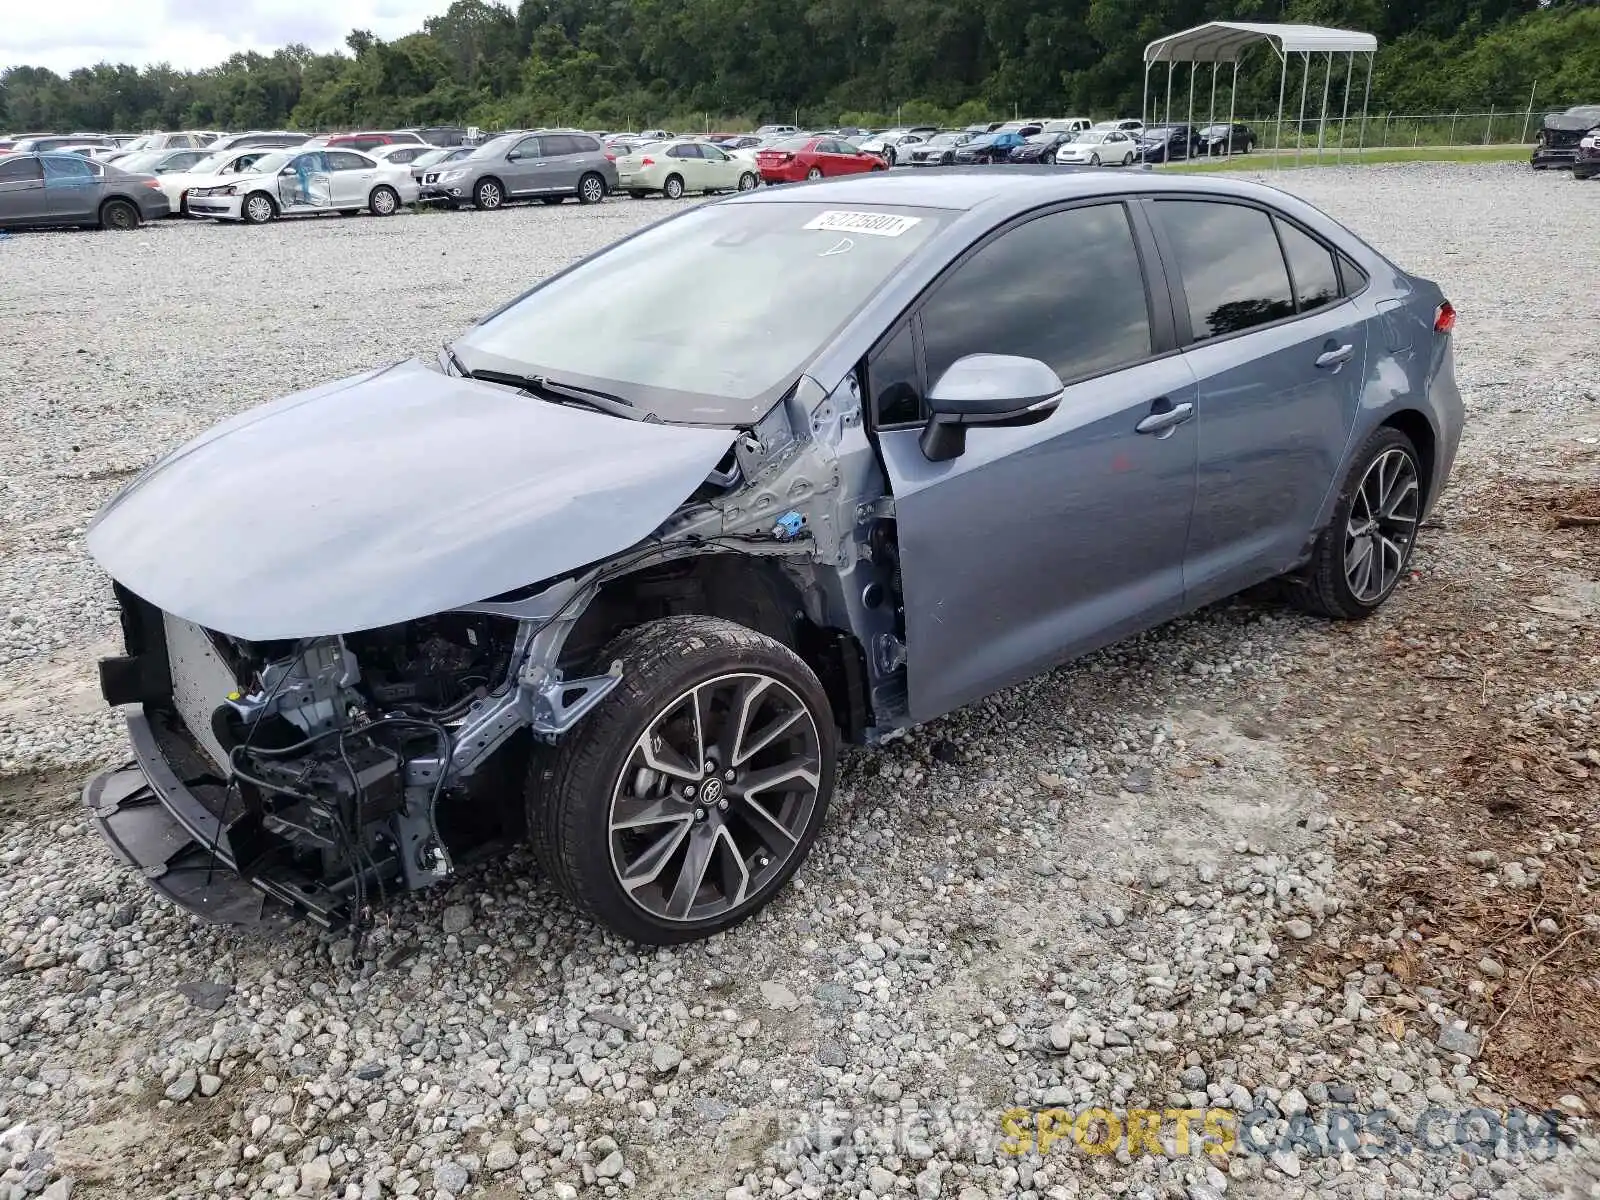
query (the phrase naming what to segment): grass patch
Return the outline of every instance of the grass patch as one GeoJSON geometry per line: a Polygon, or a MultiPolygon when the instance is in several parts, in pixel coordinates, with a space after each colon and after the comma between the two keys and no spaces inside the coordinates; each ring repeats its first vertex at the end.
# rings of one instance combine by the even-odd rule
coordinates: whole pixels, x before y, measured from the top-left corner
{"type": "MultiPolygon", "coordinates": [[[[1472,163],[1495,162],[1527,162],[1530,152],[1528,147],[1515,145],[1491,145],[1487,146],[1438,146],[1366,148],[1359,152],[1347,146],[1341,157],[1336,150],[1325,147],[1319,160],[1314,148],[1302,148],[1298,165],[1302,167],[1426,161],[1442,161],[1472,163]]],[[[1275,154],[1269,150],[1231,157],[1163,165],[1159,169],[1177,172],[1248,171],[1295,166],[1295,153],[1291,148],[1275,154]]]]}

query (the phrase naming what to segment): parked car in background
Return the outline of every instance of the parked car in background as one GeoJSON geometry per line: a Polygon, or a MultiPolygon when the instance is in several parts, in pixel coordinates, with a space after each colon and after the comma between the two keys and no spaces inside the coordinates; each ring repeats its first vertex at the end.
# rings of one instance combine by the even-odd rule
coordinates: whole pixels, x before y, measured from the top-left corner
{"type": "Polygon", "coordinates": [[[1007,130],[979,135],[957,148],[954,161],[958,164],[984,163],[991,164],[1005,160],[1013,149],[1024,144],[1025,138],[1019,131],[1007,130]]]}
{"type": "Polygon", "coordinates": [[[762,179],[769,183],[787,183],[821,179],[888,169],[888,164],[881,156],[863,151],[835,138],[796,137],[778,142],[757,152],[756,163],[762,179]]]}
{"type": "Polygon", "coordinates": [[[704,141],[682,139],[653,145],[616,159],[617,189],[637,199],[654,192],[675,200],[688,192],[749,191],[760,184],[759,168],[748,159],[730,154],[717,145],[704,141]]]}
{"type": "Polygon", "coordinates": [[[471,154],[474,147],[466,145],[453,147],[424,150],[419,156],[411,160],[409,164],[413,178],[420,186],[425,174],[432,170],[442,169],[443,165],[461,160],[471,154]]]}
{"type": "Polygon", "coordinates": [[[912,166],[951,165],[955,160],[956,151],[972,139],[974,135],[965,131],[945,131],[932,134],[923,142],[910,147],[903,159],[912,166]]]}
{"type": "Polygon", "coordinates": [[[381,146],[403,144],[427,148],[430,144],[417,133],[408,131],[367,131],[339,134],[328,138],[326,145],[330,147],[335,146],[365,152],[381,146]]]}
{"type": "MultiPolygon", "coordinates": [[[[88,782],[82,816],[161,894],[210,920],[305,917],[338,931],[399,891],[449,888],[465,904],[494,875],[461,871],[478,853],[525,837],[548,888],[625,939],[680,944],[735,926],[780,895],[825,826],[842,742],[869,743],[1269,579],[1311,613],[1352,622],[1378,611],[1404,584],[1417,539],[1450,475],[1463,422],[1446,297],[1292,194],[1240,181],[1086,172],[909,172],[695,205],[544,279],[453,341],[436,364],[402,363],[339,380],[233,417],[139,473],[88,525],[87,550],[112,581],[124,647],[98,669],[105,703],[122,708],[133,758],[88,782]]],[[[813,900],[784,915],[799,928],[813,900]]]]}
{"type": "Polygon", "coordinates": [[[121,148],[132,152],[174,149],[203,149],[218,139],[217,135],[209,131],[192,131],[158,132],[143,135],[121,148]]]}
{"type": "Polygon", "coordinates": [[[1199,131],[1200,153],[1207,155],[1248,154],[1254,149],[1258,141],[1257,134],[1243,123],[1207,125],[1199,131]]]}
{"type": "Polygon", "coordinates": [[[436,153],[439,148],[425,143],[389,143],[364,151],[371,157],[378,161],[409,166],[425,155],[436,153]]]}
{"type": "Polygon", "coordinates": [[[857,149],[864,152],[878,154],[891,166],[895,166],[901,155],[926,139],[927,134],[916,132],[906,128],[886,130],[863,139],[855,144],[857,149]]]}
{"type": "Polygon", "coordinates": [[[1029,119],[1031,120],[1015,120],[1002,123],[994,132],[1016,133],[1025,139],[1043,131],[1043,121],[1029,119]]]}
{"type": "Polygon", "coordinates": [[[1600,104],[1575,106],[1562,112],[1548,114],[1543,118],[1530,159],[1533,169],[1542,170],[1552,166],[1561,167],[1571,166],[1576,160],[1579,144],[1585,134],[1600,124],[1600,104]]]}
{"type": "Polygon", "coordinates": [[[77,134],[73,135],[50,135],[30,135],[17,138],[9,149],[16,153],[46,153],[66,148],[86,146],[100,146],[112,149],[118,148],[110,138],[96,135],[77,134]]]}
{"type": "Polygon", "coordinates": [[[424,173],[422,197],[450,204],[471,203],[483,210],[497,209],[510,200],[538,199],[556,204],[568,196],[575,196],[584,204],[598,203],[617,188],[617,168],[597,139],[585,133],[545,132],[503,135],[483,144],[465,157],[424,173]]]}
{"type": "Polygon", "coordinates": [[[207,151],[200,149],[175,149],[166,150],[123,152],[116,159],[114,164],[118,170],[131,173],[160,176],[187,171],[207,157],[207,151]]]}
{"type": "Polygon", "coordinates": [[[1597,122],[1597,128],[1593,129],[1581,139],[1575,157],[1572,170],[1574,179],[1587,180],[1600,173],[1600,122],[1597,122]]]}
{"type": "Polygon", "coordinates": [[[377,216],[389,216],[418,198],[418,188],[407,166],[384,164],[356,151],[340,148],[311,150],[280,150],[267,152],[245,171],[226,181],[220,178],[187,191],[189,215],[262,224],[281,217],[309,216],[367,211],[377,216]]]}
{"type": "Polygon", "coordinates": [[[287,148],[305,145],[309,142],[310,135],[289,131],[250,131],[221,137],[207,148],[211,152],[239,150],[255,148],[287,148]]]}
{"type": "Polygon", "coordinates": [[[1120,118],[1096,122],[1091,128],[1095,130],[1115,130],[1125,132],[1135,132],[1144,128],[1144,122],[1138,118],[1120,118]]]}
{"type": "Polygon", "coordinates": [[[1093,123],[1088,117],[1069,117],[1064,118],[1048,120],[1043,123],[1040,133],[1066,133],[1075,135],[1090,129],[1093,123]]]}
{"type": "Polygon", "coordinates": [[[468,128],[453,126],[409,128],[398,132],[413,134],[431,146],[443,148],[453,148],[466,144],[468,132],[468,128]]]}
{"type": "Polygon", "coordinates": [[[130,173],[71,153],[0,153],[0,228],[73,225],[113,230],[131,230],[145,222],[159,220],[169,214],[169,205],[154,176],[130,173]]]}
{"type": "Polygon", "coordinates": [[[756,131],[757,136],[772,138],[785,138],[800,133],[799,129],[795,125],[775,124],[760,126],[756,131]]]}
{"type": "Polygon", "coordinates": [[[1115,129],[1091,129],[1058,148],[1055,159],[1058,164],[1098,166],[1103,165],[1131,165],[1138,156],[1137,144],[1130,133],[1115,129]]]}
{"type": "Polygon", "coordinates": [[[674,135],[670,131],[663,129],[650,129],[642,132],[639,136],[643,141],[663,141],[671,139],[674,135]]]}
{"type": "Polygon", "coordinates": [[[1189,158],[1198,151],[1200,140],[1198,132],[1187,124],[1152,125],[1135,133],[1135,139],[1140,158],[1147,162],[1166,162],[1189,158]]]}
{"type": "Polygon", "coordinates": [[[1012,148],[1005,161],[1013,163],[1054,163],[1056,151],[1063,145],[1071,142],[1076,135],[1072,133],[1063,131],[1054,133],[1041,132],[1028,138],[1020,145],[1012,148]]]}

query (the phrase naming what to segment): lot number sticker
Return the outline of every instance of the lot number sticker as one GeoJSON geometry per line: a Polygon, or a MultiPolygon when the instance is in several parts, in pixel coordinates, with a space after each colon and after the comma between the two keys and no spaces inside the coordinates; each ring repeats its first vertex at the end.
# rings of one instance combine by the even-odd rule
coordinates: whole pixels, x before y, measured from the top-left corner
{"type": "Polygon", "coordinates": [[[920,222],[921,218],[879,213],[839,210],[830,210],[820,214],[807,223],[803,229],[874,235],[888,237],[898,237],[920,222]]]}

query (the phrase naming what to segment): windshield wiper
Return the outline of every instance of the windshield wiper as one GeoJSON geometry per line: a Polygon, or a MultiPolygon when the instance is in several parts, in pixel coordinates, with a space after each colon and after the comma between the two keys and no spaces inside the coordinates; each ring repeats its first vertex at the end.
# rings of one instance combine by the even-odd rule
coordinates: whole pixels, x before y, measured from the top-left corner
{"type": "Polygon", "coordinates": [[[468,377],[484,381],[514,386],[532,395],[559,403],[576,403],[604,413],[632,420],[652,420],[654,415],[640,412],[630,401],[610,393],[550,380],[537,374],[527,376],[487,369],[467,371],[468,377]]]}

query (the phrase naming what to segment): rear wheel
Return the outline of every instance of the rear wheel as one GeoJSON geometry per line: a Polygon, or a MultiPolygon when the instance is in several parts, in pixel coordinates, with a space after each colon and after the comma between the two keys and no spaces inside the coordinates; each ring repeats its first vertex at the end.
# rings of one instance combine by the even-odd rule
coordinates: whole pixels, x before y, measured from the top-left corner
{"type": "Polygon", "coordinates": [[[392,188],[386,185],[381,185],[372,191],[369,197],[369,209],[372,214],[378,216],[389,216],[394,214],[400,206],[400,199],[398,193],[392,188]]]}
{"type": "Polygon", "coordinates": [[[624,633],[600,657],[623,664],[622,680],[586,720],[530,771],[528,824],[540,865],[574,902],[622,936],[664,946],[702,938],[739,922],[767,905],[799,867],[821,826],[833,785],[836,745],[831,710],[819,680],[799,656],[772,639],[724,619],[685,615],[656,621],[624,633]]]}
{"type": "Polygon", "coordinates": [[[807,180],[817,180],[823,178],[823,172],[819,166],[812,166],[808,171],[806,176],[807,180]]]}
{"type": "Polygon", "coordinates": [[[759,181],[756,175],[750,172],[745,172],[739,177],[738,190],[743,192],[755,189],[759,181]]]}
{"type": "Polygon", "coordinates": [[[1402,580],[1414,548],[1416,532],[1422,516],[1423,495],[1418,453],[1410,438],[1396,428],[1383,426],[1374,433],[1358,455],[1342,489],[1329,522],[1314,545],[1310,561],[1291,580],[1291,597],[1299,607],[1313,614],[1346,620],[1366,618],[1385,602],[1402,580]]]}
{"type": "Polygon", "coordinates": [[[590,172],[581,177],[578,187],[578,197],[581,204],[590,205],[598,203],[604,200],[607,190],[604,179],[597,173],[590,172]]]}
{"type": "Polygon", "coordinates": [[[112,199],[105,202],[100,209],[100,228],[105,230],[126,231],[136,229],[140,223],[139,211],[131,202],[119,199],[112,199]]]}
{"type": "Polygon", "coordinates": [[[1125,167],[1131,165],[1134,160],[1134,153],[1130,150],[1125,155],[1122,161],[1122,165],[1125,167]]]}
{"type": "Polygon", "coordinates": [[[684,182],[680,176],[674,174],[668,176],[663,185],[662,192],[666,198],[674,200],[680,199],[684,193],[684,182]]]}

